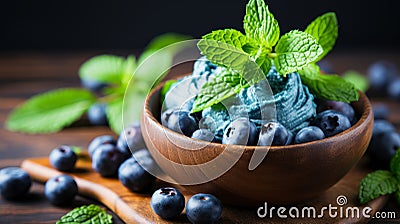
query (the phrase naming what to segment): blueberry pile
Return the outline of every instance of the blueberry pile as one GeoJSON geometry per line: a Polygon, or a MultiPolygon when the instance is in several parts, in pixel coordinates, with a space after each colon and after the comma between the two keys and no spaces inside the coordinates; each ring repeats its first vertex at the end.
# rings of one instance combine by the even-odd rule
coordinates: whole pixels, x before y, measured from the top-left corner
{"type": "MultiPolygon", "coordinates": [[[[293,133],[280,123],[275,121],[268,122],[258,128],[252,120],[245,117],[240,117],[232,121],[225,127],[223,137],[219,143],[240,145],[281,146],[292,144],[297,144],[314,141],[333,136],[346,130],[356,123],[357,119],[354,109],[351,105],[343,102],[319,100],[317,108],[318,113],[316,117],[310,121],[310,125],[301,129],[296,133],[293,133]]],[[[181,109],[168,109],[161,114],[161,123],[166,127],[174,131],[196,139],[212,142],[218,142],[215,137],[212,128],[202,126],[201,122],[204,118],[192,115],[189,111],[181,109]]]]}
{"type": "MultiPolygon", "coordinates": [[[[192,196],[188,201],[186,205],[186,215],[190,222],[196,224],[203,224],[214,223],[219,220],[222,214],[222,205],[219,199],[214,196],[215,195],[199,193],[192,196]]],[[[185,207],[185,199],[181,192],[175,188],[169,187],[165,187],[159,189],[153,193],[150,203],[152,210],[163,219],[171,219],[176,217],[180,215],[185,207]]]]}

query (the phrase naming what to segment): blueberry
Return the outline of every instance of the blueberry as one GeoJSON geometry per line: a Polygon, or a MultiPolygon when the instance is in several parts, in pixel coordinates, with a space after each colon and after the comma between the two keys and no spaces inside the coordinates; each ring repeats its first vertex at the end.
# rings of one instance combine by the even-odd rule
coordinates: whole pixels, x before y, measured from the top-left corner
{"type": "Polygon", "coordinates": [[[219,199],[214,196],[210,194],[204,194],[200,193],[193,196],[188,200],[186,207],[186,213],[188,218],[191,223],[198,224],[206,224],[213,223],[217,222],[220,218],[222,214],[222,205],[219,199]]]}
{"type": "Polygon", "coordinates": [[[332,64],[328,61],[326,60],[322,60],[317,63],[320,68],[321,72],[323,72],[325,74],[333,74],[334,72],[332,64]]]}
{"type": "Polygon", "coordinates": [[[197,130],[197,123],[194,117],[190,115],[189,111],[181,110],[169,109],[162,114],[162,116],[161,120],[163,125],[172,130],[183,134],[190,137],[193,133],[193,132],[197,130]]]}
{"type": "Polygon", "coordinates": [[[109,177],[116,176],[118,171],[118,169],[121,164],[125,159],[124,155],[116,148],[116,146],[109,144],[103,144],[105,145],[100,145],[95,151],[93,154],[92,159],[92,168],[102,176],[105,177],[109,177]]]}
{"type": "Polygon", "coordinates": [[[313,126],[310,126],[303,128],[296,134],[294,142],[296,144],[314,141],[319,140],[325,138],[325,136],[323,132],[319,127],[313,126]]]}
{"type": "Polygon", "coordinates": [[[374,118],[375,120],[382,119],[387,119],[389,116],[389,109],[386,105],[382,104],[375,104],[374,106],[373,104],[373,108],[374,118]]]}
{"type": "Polygon", "coordinates": [[[154,192],[151,198],[150,204],[153,211],[162,218],[164,219],[168,219],[176,217],[182,212],[185,206],[185,199],[181,192],[178,190],[174,188],[170,187],[164,187],[154,192]]]}
{"type": "Polygon", "coordinates": [[[77,156],[73,150],[72,146],[63,145],[59,147],[52,150],[49,156],[49,160],[51,165],[55,168],[60,171],[69,171],[73,169],[75,165],[77,160],[77,156]]]}
{"type": "Polygon", "coordinates": [[[92,125],[99,125],[99,126],[108,124],[107,120],[106,111],[106,104],[100,103],[94,103],[89,109],[87,113],[89,121],[92,125]]]}
{"type": "Polygon", "coordinates": [[[394,126],[389,122],[385,120],[382,120],[378,119],[380,120],[375,120],[374,123],[372,138],[373,139],[384,133],[389,132],[395,132],[396,130],[394,126]]]}
{"type": "Polygon", "coordinates": [[[198,129],[193,133],[191,137],[193,138],[202,140],[210,142],[215,142],[215,138],[214,133],[207,129],[198,129]]]}
{"type": "Polygon", "coordinates": [[[141,192],[146,190],[155,182],[155,177],[147,171],[153,167],[155,163],[149,152],[145,148],[135,152],[133,157],[126,160],[119,168],[118,175],[119,179],[123,185],[133,192],[141,192]]]}
{"type": "Polygon", "coordinates": [[[396,100],[400,100],[400,78],[397,79],[390,83],[387,90],[388,94],[392,99],[396,100]]]}
{"type": "Polygon", "coordinates": [[[391,81],[396,75],[397,71],[395,65],[389,62],[383,61],[379,61],[374,63],[369,67],[368,72],[368,77],[371,89],[370,92],[380,96],[384,95],[386,89],[388,85],[391,81]]]}
{"type": "Polygon", "coordinates": [[[257,129],[254,123],[249,120],[249,119],[243,117],[235,120],[228,125],[225,129],[222,141],[223,144],[245,145],[257,145],[258,135],[257,129]]]}
{"type": "Polygon", "coordinates": [[[28,173],[21,169],[17,167],[8,167],[0,170],[0,192],[4,199],[11,200],[19,198],[26,194],[29,190],[31,186],[32,182],[32,181],[28,173]]]}
{"type": "Polygon", "coordinates": [[[123,154],[129,156],[127,157],[131,157],[132,153],[130,152],[133,152],[139,149],[141,149],[145,147],[145,145],[140,126],[139,124],[135,124],[129,126],[122,131],[119,136],[117,143],[117,147],[123,154]]]}
{"type": "MultiPolygon", "coordinates": [[[[370,144],[368,147],[367,152],[367,154],[371,155],[372,157],[376,157],[376,154],[379,153],[379,149],[376,149],[382,146],[380,144],[382,137],[382,135],[386,133],[389,133],[396,132],[396,130],[394,126],[389,122],[385,120],[375,120],[374,123],[373,132],[370,144]]],[[[381,161],[377,162],[380,163],[380,162],[381,161]]]]}
{"type": "Polygon", "coordinates": [[[388,167],[391,159],[396,152],[400,147],[400,134],[395,132],[384,132],[375,136],[374,136],[370,143],[368,150],[368,154],[370,155],[373,162],[377,165],[383,166],[384,167],[388,167]]]}
{"type": "Polygon", "coordinates": [[[355,112],[353,108],[350,104],[343,102],[338,101],[334,101],[324,100],[326,101],[321,101],[318,105],[317,111],[319,112],[327,110],[333,110],[337,111],[341,113],[347,117],[351,123],[355,123],[356,119],[355,114],[355,112]]]}
{"type": "Polygon", "coordinates": [[[48,180],[45,184],[44,190],[45,196],[52,204],[57,205],[64,205],[69,203],[73,201],[74,197],[77,195],[78,191],[78,187],[76,182],[71,176],[65,175],[61,175],[52,178],[48,180]]]}
{"type": "Polygon", "coordinates": [[[109,135],[103,135],[101,136],[96,137],[89,143],[88,148],[88,152],[91,158],[94,152],[100,145],[109,144],[115,145],[115,140],[113,136],[109,135]]]}
{"type": "Polygon", "coordinates": [[[351,127],[351,125],[349,119],[344,115],[343,114],[333,110],[327,110],[322,112],[317,115],[315,123],[324,133],[326,137],[329,137],[337,134],[351,127]]]}
{"type": "Polygon", "coordinates": [[[86,79],[81,79],[81,84],[82,82],[83,87],[93,92],[97,92],[101,91],[104,87],[108,86],[107,84],[99,82],[94,80],[86,79]]]}
{"type": "Polygon", "coordinates": [[[281,124],[277,122],[268,122],[268,123],[262,126],[260,132],[259,138],[258,145],[263,146],[270,146],[268,145],[277,146],[282,146],[290,144],[293,138],[293,134],[289,131],[281,124]]]}

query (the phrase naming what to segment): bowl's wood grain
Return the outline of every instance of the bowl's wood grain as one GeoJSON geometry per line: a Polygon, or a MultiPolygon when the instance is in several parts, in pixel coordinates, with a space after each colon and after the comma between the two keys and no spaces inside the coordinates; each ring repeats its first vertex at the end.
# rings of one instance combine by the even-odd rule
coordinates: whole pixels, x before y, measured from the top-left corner
{"type": "MultiPolygon", "coordinates": [[[[349,129],[337,135],[318,141],[281,147],[271,147],[264,161],[254,170],[250,171],[248,166],[254,150],[268,150],[266,147],[252,146],[235,146],[238,152],[245,149],[240,159],[228,172],[214,180],[203,184],[188,186],[184,187],[194,192],[206,192],[215,194],[225,203],[245,205],[255,205],[266,201],[277,204],[288,204],[300,202],[318,196],[335,184],[348,173],[351,168],[355,166],[365,152],[371,138],[373,126],[373,116],[370,102],[364,94],[360,92],[360,99],[352,104],[359,118],[358,122],[349,129]]],[[[161,167],[167,174],[179,178],[190,175],[187,170],[177,169],[169,160],[179,164],[195,165],[204,163],[211,160],[224,151],[227,145],[206,142],[189,138],[166,128],[157,120],[160,116],[160,85],[150,93],[145,103],[141,123],[146,144],[161,167]]]]}

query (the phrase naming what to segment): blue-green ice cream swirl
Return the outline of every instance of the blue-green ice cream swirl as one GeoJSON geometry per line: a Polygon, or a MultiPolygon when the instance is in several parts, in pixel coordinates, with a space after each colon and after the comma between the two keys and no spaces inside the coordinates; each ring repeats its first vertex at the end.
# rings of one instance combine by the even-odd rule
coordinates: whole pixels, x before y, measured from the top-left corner
{"type": "MultiPolygon", "coordinates": [[[[300,77],[297,73],[292,73],[284,77],[279,74],[274,66],[266,76],[266,79],[250,87],[243,90],[238,94],[220,104],[215,105],[202,111],[203,120],[201,124],[215,130],[215,135],[217,140],[222,140],[224,129],[232,121],[239,117],[246,116],[256,124],[258,128],[267,122],[275,119],[283,125],[294,134],[300,129],[309,125],[309,121],[316,115],[316,106],[314,102],[314,97],[309,91],[307,87],[302,84],[300,77]],[[265,114],[261,115],[261,108],[273,108],[274,104],[276,109],[276,116],[265,114]],[[273,98],[269,89],[269,85],[273,93],[273,98]]],[[[195,67],[193,75],[186,77],[176,84],[175,88],[171,88],[171,93],[175,92],[175,94],[166,96],[166,102],[167,108],[171,108],[169,105],[176,107],[180,104],[175,100],[178,96],[173,97],[178,93],[188,92],[188,85],[180,85],[179,83],[192,76],[197,77],[201,77],[203,73],[207,75],[200,79],[202,85],[196,85],[197,88],[191,90],[191,94],[197,94],[205,80],[215,76],[221,70],[214,70],[211,72],[200,71],[195,67]]],[[[184,107],[191,110],[193,100],[191,100],[184,107]]]]}

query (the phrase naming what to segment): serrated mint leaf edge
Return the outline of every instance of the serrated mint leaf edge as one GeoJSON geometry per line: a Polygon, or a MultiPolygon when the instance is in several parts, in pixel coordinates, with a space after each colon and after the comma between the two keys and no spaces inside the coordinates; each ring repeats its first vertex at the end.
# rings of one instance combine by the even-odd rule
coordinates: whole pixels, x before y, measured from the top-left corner
{"type": "MultiPolygon", "coordinates": [[[[364,204],[379,197],[384,195],[393,193],[397,191],[398,189],[398,184],[396,178],[389,171],[383,170],[378,170],[368,174],[361,180],[360,184],[359,195],[359,199],[361,204],[364,204]],[[376,176],[377,175],[384,176],[385,180],[389,182],[389,186],[385,186],[390,188],[385,192],[381,191],[384,189],[372,189],[373,191],[371,192],[375,195],[364,195],[368,192],[365,192],[365,188],[369,187],[370,188],[372,187],[368,185],[368,181],[373,181],[370,179],[376,176]]],[[[379,183],[378,185],[382,184],[383,183],[379,183]]]]}
{"type": "Polygon", "coordinates": [[[243,25],[246,35],[247,36],[256,40],[257,42],[262,43],[271,49],[278,42],[280,34],[280,29],[279,25],[277,21],[269,10],[267,5],[265,4],[264,0],[250,0],[246,6],[246,14],[243,20],[243,25]],[[261,13],[261,15],[258,14],[261,13]]]}
{"type": "Polygon", "coordinates": [[[333,12],[328,12],[318,17],[309,24],[305,30],[305,32],[310,34],[314,36],[321,45],[324,51],[323,52],[316,61],[322,60],[321,59],[332,50],[336,42],[338,35],[338,24],[336,14],[333,12]],[[321,33],[320,30],[324,30],[321,33]]]}
{"type": "Polygon", "coordinates": [[[282,75],[286,75],[290,73],[298,71],[302,69],[309,64],[316,61],[323,52],[322,47],[313,36],[307,33],[297,30],[292,30],[281,37],[278,42],[275,48],[276,54],[277,55],[274,59],[274,63],[278,72],[282,75]],[[288,65],[289,62],[293,62],[295,65],[288,65]],[[299,43],[303,43],[299,50],[299,43]],[[305,60],[299,61],[300,58],[306,59],[305,60]],[[309,49],[304,49],[307,47],[309,49]]]}

